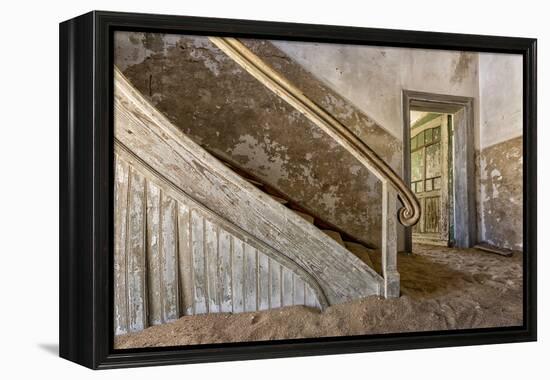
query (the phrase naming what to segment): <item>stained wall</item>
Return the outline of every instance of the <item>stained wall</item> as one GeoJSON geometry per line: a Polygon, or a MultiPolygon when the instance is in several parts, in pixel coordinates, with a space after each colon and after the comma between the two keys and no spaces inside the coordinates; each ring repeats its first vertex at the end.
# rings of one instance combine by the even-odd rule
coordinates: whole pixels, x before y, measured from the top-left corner
{"type": "Polygon", "coordinates": [[[479,239],[501,247],[519,250],[523,249],[523,154],[522,121],[523,116],[522,103],[522,57],[517,55],[495,54],[480,54],[479,60],[480,74],[479,88],[480,108],[480,147],[478,152],[479,186],[478,203],[479,239]]]}
{"type": "MultiPolygon", "coordinates": [[[[236,162],[308,209],[314,214],[374,246],[380,246],[381,185],[360,163],[302,115],[262,85],[205,38],[139,33],[117,33],[115,62],[129,80],[162,112],[176,125],[197,142],[236,162]]],[[[314,77],[269,42],[246,40],[246,44],[274,68],[283,73],[315,101],[335,115],[398,171],[401,164],[401,145],[398,140],[358,109],[314,77]]]]}
{"type": "MultiPolygon", "coordinates": [[[[352,234],[375,245],[380,245],[380,187],[376,180],[354,159],[309,121],[249,75],[204,37],[197,37],[134,33],[116,33],[116,63],[137,88],[174,123],[198,142],[237,162],[311,211],[352,234]]],[[[470,97],[474,99],[476,159],[478,238],[503,246],[520,248],[522,233],[518,228],[521,212],[520,165],[509,172],[502,167],[507,154],[517,155],[521,132],[521,58],[497,54],[293,42],[244,40],[248,47],[301,88],[308,96],[331,112],[385,159],[398,173],[402,172],[402,89],[470,97]],[[514,235],[495,218],[505,193],[514,206],[507,218],[514,219],[514,235]],[[488,147],[514,140],[501,149],[488,147]],[[496,171],[506,174],[500,181],[496,171]],[[513,236],[504,242],[503,236],[513,236]],[[493,184],[500,190],[493,192],[493,184]]],[[[400,248],[404,234],[400,230],[400,248]]]]}
{"type": "Polygon", "coordinates": [[[274,44],[290,57],[305,67],[324,83],[359,108],[401,142],[403,134],[402,89],[468,97],[474,98],[474,139],[476,151],[476,195],[478,227],[478,240],[506,248],[521,249],[522,245],[522,131],[522,56],[516,55],[444,51],[431,50],[292,42],[281,41],[274,44]]]}

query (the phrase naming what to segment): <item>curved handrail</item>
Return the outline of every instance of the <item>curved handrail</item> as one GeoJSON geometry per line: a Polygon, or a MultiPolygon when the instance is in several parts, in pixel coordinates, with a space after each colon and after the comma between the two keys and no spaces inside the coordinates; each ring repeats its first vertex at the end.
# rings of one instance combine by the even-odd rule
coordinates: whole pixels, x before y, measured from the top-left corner
{"type": "Polygon", "coordinates": [[[418,223],[421,211],[419,202],[414,194],[394,170],[366,144],[337,119],[308,97],[279,73],[272,68],[237,39],[224,37],[208,37],[214,44],[264,85],[300,112],[329,135],[354,156],[383,182],[389,181],[395,188],[399,198],[404,206],[399,210],[398,217],[400,223],[408,227],[418,223]]]}

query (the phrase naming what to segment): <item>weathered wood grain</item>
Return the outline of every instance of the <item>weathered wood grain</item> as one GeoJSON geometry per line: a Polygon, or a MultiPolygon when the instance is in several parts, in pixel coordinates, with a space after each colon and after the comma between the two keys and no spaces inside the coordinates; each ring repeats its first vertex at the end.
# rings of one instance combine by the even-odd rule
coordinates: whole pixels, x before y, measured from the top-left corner
{"type": "Polygon", "coordinates": [[[211,220],[205,220],[205,252],[206,262],[208,305],[208,311],[211,313],[219,312],[220,305],[219,298],[218,271],[218,232],[217,227],[211,220]]]}
{"type": "Polygon", "coordinates": [[[270,274],[270,308],[278,308],[282,306],[282,292],[281,269],[281,265],[273,260],[269,260],[270,274]]]}
{"type": "Polygon", "coordinates": [[[233,279],[232,283],[233,285],[232,289],[233,299],[233,312],[236,313],[245,311],[244,300],[244,281],[245,273],[244,250],[244,243],[235,236],[233,239],[232,271],[233,271],[232,277],[233,279]]]}
{"type": "Polygon", "coordinates": [[[219,248],[219,259],[218,266],[220,294],[220,312],[232,312],[233,295],[232,290],[232,272],[231,274],[232,266],[232,236],[222,228],[219,229],[219,240],[218,244],[219,248]]]}
{"type": "Polygon", "coordinates": [[[178,278],[177,227],[176,201],[168,195],[161,191],[160,203],[161,217],[161,248],[160,253],[161,273],[162,279],[161,288],[163,312],[163,322],[172,321],[180,317],[179,305],[178,278]]]}
{"type": "Polygon", "coordinates": [[[149,325],[169,321],[183,315],[223,312],[254,311],[293,305],[303,305],[320,308],[369,295],[383,295],[390,297],[399,295],[399,275],[396,269],[396,190],[383,180],[383,240],[382,252],[384,279],[371,268],[317,228],[247,182],[191,141],[151,106],[117,71],[115,75],[115,224],[115,330],[117,334],[143,329],[149,325]]]}
{"type": "Polygon", "coordinates": [[[294,294],[293,273],[287,269],[283,267],[282,270],[282,306],[292,306],[294,303],[294,294]]]}
{"type": "Polygon", "coordinates": [[[257,288],[258,284],[257,275],[257,250],[253,247],[245,243],[244,258],[244,307],[245,311],[253,311],[257,310],[257,288]]]}
{"type": "Polygon", "coordinates": [[[258,258],[258,310],[266,310],[270,308],[269,305],[270,289],[269,284],[270,284],[269,261],[269,257],[262,253],[258,253],[258,258]]]}
{"type": "Polygon", "coordinates": [[[192,253],[192,258],[194,278],[194,314],[203,314],[208,312],[206,267],[204,247],[204,218],[200,213],[193,209],[191,212],[191,231],[192,253]]]}
{"type": "Polygon", "coordinates": [[[128,241],[126,245],[127,253],[127,277],[128,303],[128,331],[137,331],[141,330],[147,326],[146,307],[147,298],[146,295],[146,260],[145,256],[146,252],[145,245],[145,218],[146,214],[145,205],[145,181],[144,177],[130,167],[129,174],[129,188],[127,237],[128,241]]]}
{"type": "Polygon", "coordinates": [[[190,221],[190,210],[187,204],[183,202],[178,202],[178,219],[177,223],[178,237],[178,246],[179,282],[178,282],[180,298],[180,313],[183,315],[194,315],[194,290],[193,267],[191,242],[190,221]]]}
{"type": "Polygon", "coordinates": [[[286,296],[286,305],[310,303],[313,307],[320,308],[328,304],[317,282],[302,269],[282,255],[193,200],[168,182],[120,144],[116,142],[115,195],[120,202],[115,209],[115,219],[120,222],[115,239],[116,248],[115,269],[117,303],[116,334],[140,330],[139,325],[132,330],[128,327],[129,319],[128,309],[143,309],[145,314],[144,327],[170,321],[182,315],[189,315],[219,312],[238,312],[262,310],[279,307],[284,292],[281,277],[283,269],[292,286],[286,285],[290,294],[286,296]],[[143,230],[145,273],[132,280],[146,281],[144,289],[137,292],[144,292],[144,297],[129,298],[132,293],[124,281],[128,277],[127,266],[130,239],[126,239],[125,221],[134,214],[129,210],[137,204],[145,223],[143,230]],[[311,299],[300,295],[300,289],[311,288],[311,299]],[[298,293],[294,293],[294,283],[300,283],[298,293]],[[275,293],[275,303],[270,302],[275,293]],[[137,202],[131,199],[143,199],[137,202]]]}
{"type": "Polygon", "coordinates": [[[127,261],[126,248],[127,226],[128,188],[128,178],[129,167],[128,163],[118,159],[118,155],[115,155],[115,191],[114,232],[114,300],[114,318],[115,334],[120,334],[128,332],[128,309],[127,286],[127,261]]]}
{"type": "Polygon", "coordinates": [[[115,138],[131,151],[136,153],[156,173],[177,189],[216,213],[220,218],[233,224],[268,246],[284,259],[309,274],[320,287],[329,304],[334,304],[369,295],[379,294],[382,278],[373,270],[344,248],[322,233],[318,229],[248,183],[211,156],[177,129],[153,107],[117,72],[115,76],[115,107],[116,111],[115,128],[115,138]]]}
{"type": "Polygon", "coordinates": [[[148,299],[148,319],[149,325],[156,325],[164,323],[163,308],[163,295],[161,291],[163,281],[161,269],[160,236],[160,188],[148,180],[147,185],[147,212],[146,216],[147,222],[147,229],[146,233],[147,243],[147,257],[148,299]]]}

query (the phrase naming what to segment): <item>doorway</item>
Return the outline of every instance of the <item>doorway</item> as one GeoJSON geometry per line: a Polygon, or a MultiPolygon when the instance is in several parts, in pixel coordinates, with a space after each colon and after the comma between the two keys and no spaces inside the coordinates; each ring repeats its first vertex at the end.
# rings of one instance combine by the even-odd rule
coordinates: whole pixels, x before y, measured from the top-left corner
{"type": "Polygon", "coordinates": [[[477,228],[475,206],[475,190],[473,122],[473,98],[426,93],[404,90],[403,95],[404,146],[403,167],[404,179],[420,201],[422,213],[419,223],[413,227],[405,229],[405,251],[412,252],[412,242],[418,243],[466,248],[474,246],[477,235],[477,228]]]}
{"type": "Polygon", "coordinates": [[[453,211],[452,196],[452,169],[452,141],[452,115],[441,113],[410,110],[410,160],[411,172],[410,187],[419,200],[422,212],[420,220],[412,229],[412,235],[413,243],[419,243],[449,246],[454,246],[452,222],[453,211]]]}

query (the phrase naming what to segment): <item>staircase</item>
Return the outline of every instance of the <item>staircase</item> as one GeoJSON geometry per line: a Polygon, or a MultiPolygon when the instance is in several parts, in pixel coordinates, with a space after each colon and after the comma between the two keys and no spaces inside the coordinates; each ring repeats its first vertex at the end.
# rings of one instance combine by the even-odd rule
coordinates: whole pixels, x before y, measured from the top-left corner
{"type": "Polygon", "coordinates": [[[262,62],[235,39],[211,38],[221,49],[275,93],[295,107],[352,154],[379,179],[382,185],[382,219],[380,256],[380,267],[376,272],[371,259],[372,247],[323,220],[232,162],[206,150],[186,136],[140,94],[115,67],[114,73],[115,201],[114,242],[114,315],[115,335],[139,331],[149,326],[169,322],[185,315],[266,310],[293,305],[303,305],[323,310],[328,306],[370,296],[399,297],[399,274],[396,267],[397,220],[407,226],[417,222],[420,208],[414,195],[391,168],[345,127],[262,62]],[[405,205],[397,211],[397,198],[405,205]]]}
{"type": "Polygon", "coordinates": [[[311,211],[305,208],[285,194],[266,183],[258,177],[250,173],[237,163],[226,158],[205,146],[201,146],[227,167],[232,170],[252,185],[308,222],[318,228],[324,233],[343,247],[354,254],[372,268],[376,269],[370,255],[376,255],[375,249],[368,243],[347,233],[336,226],[324,220],[311,211]]]}

